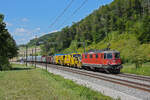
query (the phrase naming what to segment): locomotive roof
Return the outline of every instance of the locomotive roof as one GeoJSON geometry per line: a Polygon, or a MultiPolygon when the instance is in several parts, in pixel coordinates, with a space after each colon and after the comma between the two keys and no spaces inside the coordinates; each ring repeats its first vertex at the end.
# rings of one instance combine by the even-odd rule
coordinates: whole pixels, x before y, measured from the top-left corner
{"type": "Polygon", "coordinates": [[[120,53],[117,51],[104,51],[104,53],[120,53]]]}
{"type": "Polygon", "coordinates": [[[94,51],[84,53],[86,54],[90,54],[99,53],[120,53],[118,51],[112,50],[98,50],[94,51]]]}

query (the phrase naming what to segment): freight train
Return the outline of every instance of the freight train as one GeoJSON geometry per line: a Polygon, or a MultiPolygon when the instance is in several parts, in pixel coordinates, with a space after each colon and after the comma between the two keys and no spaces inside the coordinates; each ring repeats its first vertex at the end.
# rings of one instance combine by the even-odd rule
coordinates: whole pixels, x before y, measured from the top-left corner
{"type": "Polygon", "coordinates": [[[79,53],[63,54],[56,54],[52,56],[28,56],[27,58],[27,62],[37,62],[44,63],[55,64],[59,65],[72,67],[79,68],[83,68],[87,69],[100,71],[104,71],[108,73],[120,73],[120,70],[123,68],[120,57],[120,53],[118,51],[112,50],[94,50],[96,51],[91,51],[84,53],[79,53]]]}

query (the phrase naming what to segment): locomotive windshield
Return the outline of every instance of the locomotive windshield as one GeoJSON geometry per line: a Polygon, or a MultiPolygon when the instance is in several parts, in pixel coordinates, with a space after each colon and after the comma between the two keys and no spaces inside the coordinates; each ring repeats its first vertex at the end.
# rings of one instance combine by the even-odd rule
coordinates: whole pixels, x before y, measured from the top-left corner
{"type": "Polygon", "coordinates": [[[119,53],[115,53],[115,55],[114,53],[115,59],[119,59],[120,58],[120,54],[119,53]]]}
{"type": "Polygon", "coordinates": [[[104,59],[112,59],[113,58],[112,53],[104,53],[104,59]]]}
{"type": "Polygon", "coordinates": [[[107,55],[107,59],[112,59],[113,55],[112,57],[112,53],[108,53],[107,55]]]}

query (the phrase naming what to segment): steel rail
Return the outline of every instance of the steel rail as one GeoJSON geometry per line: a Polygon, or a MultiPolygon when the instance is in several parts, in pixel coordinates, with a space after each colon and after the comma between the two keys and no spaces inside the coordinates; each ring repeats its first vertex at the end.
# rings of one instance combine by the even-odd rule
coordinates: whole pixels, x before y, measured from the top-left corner
{"type": "Polygon", "coordinates": [[[150,78],[149,77],[139,76],[134,75],[130,74],[126,74],[122,73],[122,74],[115,75],[117,76],[129,78],[133,79],[137,79],[138,80],[150,82],[150,78]]]}

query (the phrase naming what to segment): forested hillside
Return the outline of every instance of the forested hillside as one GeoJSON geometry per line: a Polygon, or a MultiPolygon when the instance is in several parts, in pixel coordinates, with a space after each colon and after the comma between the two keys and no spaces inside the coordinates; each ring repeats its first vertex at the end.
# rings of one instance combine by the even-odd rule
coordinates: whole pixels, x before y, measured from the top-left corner
{"type": "MultiPolygon", "coordinates": [[[[35,42],[39,43],[42,42],[44,42],[42,43],[49,41],[47,40],[51,40],[58,35],[56,34],[59,34],[59,32],[53,32],[55,33],[50,33],[42,36],[38,38],[37,39],[37,40],[34,39],[30,40],[30,41],[27,45],[30,47],[35,45],[35,42]]],[[[25,45],[20,45],[23,46],[25,45]]]]}
{"type": "MultiPolygon", "coordinates": [[[[54,50],[55,49],[59,52],[69,53],[71,52],[78,51],[83,52],[83,47],[81,43],[81,42],[85,42],[86,46],[86,50],[93,49],[98,49],[105,48],[109,42],[111,44],[111,48],[120,51],[121,53],[122,58],[126,61],[137,61],[137,59],[143,59],[144,55],[148,55],[150,54],[146,48],[150,49],[148,44],[146,43],[150,42],[150,9],[149,5],[148,0],[114,0],[112,3],[101,7],[85,18],[69,27],[69,26],[62,29],[59,33],[54,33],[53,36],[46,35],[50,37],[48,38],[44,38],[46,39],[48,43],[53,42],[57,42],[57,45],[49,45],[48,48],[48,53],[55,53],[54,50]],[[147,50],[143,52],[146,54],[142,54],[141,54],[143,50],[147,50]],[[137,54],[139,53],[142,55],[137,54]]],[[[43,50],[43,55],[45,51],[46,52],[44,48],[43,50]]],[[[41,41],[45,40],[43,38],[41,41]]]]}

